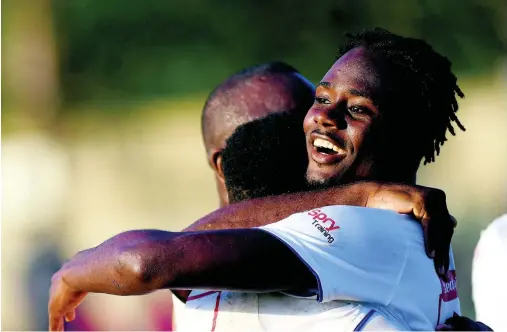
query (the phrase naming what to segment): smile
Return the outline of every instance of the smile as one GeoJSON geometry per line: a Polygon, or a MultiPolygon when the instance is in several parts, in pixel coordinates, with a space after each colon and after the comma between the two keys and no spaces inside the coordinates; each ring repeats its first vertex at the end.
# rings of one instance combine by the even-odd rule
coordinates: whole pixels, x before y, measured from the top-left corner
{"type": "Polygon", "coordinates": [[[313,145],[317,150],[320,153],[329,154],[333,154],[344,153],[345,151],[341,149],[340,148],[329,141],[325,140],[321,138],[317,138],[313,143],[313,145]]]}
{"type": "Polygon", "coordinates": [[[331,164],[339,161],[345,157],[346,151],[328,139],[324,135],[319,137],[313,137],[311,144],[311,158],[316,162],[320,164],[331,164]]]}

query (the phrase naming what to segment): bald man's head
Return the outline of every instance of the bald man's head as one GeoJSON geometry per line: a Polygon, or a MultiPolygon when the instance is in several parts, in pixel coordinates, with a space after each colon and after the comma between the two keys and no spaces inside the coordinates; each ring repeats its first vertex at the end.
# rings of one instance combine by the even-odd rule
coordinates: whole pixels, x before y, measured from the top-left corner
{"type": "Polygon", "coordinates": [[[215,149],[223,149],[227,139],[238,126],[273,113],[283,112],[297,109],[307,111],[313,103],[314,95],[314,86],[295,69],[289,65],[279,62],[273,62],[246,69],[232,76],[217,87],[209,96],[204,107],[202,115],[202,131],[205,147],[209,158],[215,149]]]}
{"type": "Polygon", "coordinates": [[[246,69],[232,76],[215,88],[208,98],[204,107],[202,115],[202,131],[208,162],[214,171],[219,198],[221,207],[227,205],[229,201],[223,171],[221,154],[226,145],[226,141],[238,126],[274,113],[287,112],[301,112],[302,119],[313,103],[315,87],[294,68],[281,62],[273,62],[246,69]]]}

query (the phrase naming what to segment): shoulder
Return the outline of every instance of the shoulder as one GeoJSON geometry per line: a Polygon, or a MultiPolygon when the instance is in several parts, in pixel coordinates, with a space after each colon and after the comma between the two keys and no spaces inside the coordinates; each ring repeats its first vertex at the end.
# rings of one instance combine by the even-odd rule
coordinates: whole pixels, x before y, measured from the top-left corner
{"type": "Polygon", "coordinates": [[[489,256],[492,251],[499,251],[507,250],[507,214],[504,214],[496,219],[487,226],[481,233],[479,241],[474,254],[475,259],[481,256],[483,252],[487,251],[489,256]]]}
{"type": "Polygon", "coordinates": [[[507,269],[501,264],[498,263],[507,259],[507,214],[504,214],[496,219],[485,228],[481,233],[480,238],[475,248],[473,257],[472,268],[472,283],[476,286],[483,278],[486,283],[482,283],[484,286],[491,278],[498,277],[497,274],[505,275],[507,273],[507,269]]]}
{"type": "Polygon", "coordinates": [[[335,217],[342,221],[352,220],[357,221],[365,221],[370,222],[375,221],[375,223],[380,225],[398,223],[413,219],[408,215],[400,214],[393,211],[375,208],[371,208],[339,205],[332,205],[318,208],[305,212],[316,219],[324,217],[323,215],[326,215],[335,217]]]}
{"type": "Polygon", "coordinates": [[[346,206],[326,206],[309,212],[307,213],[317,220],[324,218],[330,218],[345,231],[364,232],[363,234],[373,236],[377,238],[388,238],[391,240],[406,240],[409,232],[418,238],[422,233],[422,229],[417,221],[412,218],[408,215],[397,213],[393,211],[373,208],[346,206]]]}
{"type": "Polygon", "coordinates": [[[481,236],[496,237],[500,239],[507,239],[507,214],[504,214],[496,219],[487,226],[485,230],[481,233],[481,236]]]}
{"type": "MultiPolygon", "coordinates": [[[[343,237],[347,237],[360,238],[364,240],[371,240],[376,243],[380,242],[388,242],[393,246],[397,243],[403,244],[416,238],[422,238],[422,229],[418,223],[409,216],[396,213],[392,211],[379,209],[360,207],[337,205],[325,206],[294,214],[281,221],[263,227],[261,228],[274,230],[272,229],[296,230],[305,234],[318,236],[319,231],[329,237],[328,235],[343,237]]],[[[329,241],[330,244],[335,241],[329,241]]]]}

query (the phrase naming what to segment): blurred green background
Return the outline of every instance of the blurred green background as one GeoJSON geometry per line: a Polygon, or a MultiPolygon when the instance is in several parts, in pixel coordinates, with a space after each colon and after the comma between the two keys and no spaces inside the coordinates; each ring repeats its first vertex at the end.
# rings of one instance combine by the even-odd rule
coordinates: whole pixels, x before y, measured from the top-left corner
{"type": "MultiPolygon", "coordinates": [[[[267,61],[280,60],[293,65],[312,81],[317,82],[331,65],[344,32],[380,26],[402,35],[423,38],[451,60],[465,94],[459,114],[468,131],[449,139],[436,163],[421,168],[419,180],[421,184],[442,188],[447,192],[449,207],[460,223],[453,242],[459,277],[459,289],[464,314],[474,316],[470,287],[470,273],[473,251],[481,230],[497,216],[507,211],[507,103],[505,98],[507,30],[507,8],[503,0],[335,1],[226,1],[198,0],[176,1],[150,0],[137,1],[102,0],[3,0],[2,5],[2,254],[2,330],[47,329],[46,307],[50,276],[66,258],[79,250],[93,246],[121,231],[134,228],[160,228],[177,230],[218,207],[211,172],[207,166],[200,135],[200,112],[207,94],[226,77],[242,68],[267,61]]],[[[81,316],[88,317],[88,329],[143,330],[161,329],[153,315],[158,307],[170,308],[169,292],[158,292],[146,297],[120,298],[96,294],[85,301],[81,316]]]]}

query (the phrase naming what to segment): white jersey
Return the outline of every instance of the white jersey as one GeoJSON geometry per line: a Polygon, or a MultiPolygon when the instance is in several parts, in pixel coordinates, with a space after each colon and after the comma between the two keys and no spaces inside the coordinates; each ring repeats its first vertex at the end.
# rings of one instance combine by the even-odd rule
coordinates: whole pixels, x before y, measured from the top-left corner
{"type": "Polygon", "coordinates": [[[177,331],[289,331],[340,331],[395,330],[404,331],[410,329],[405,325],[399,322],[380,306],[342,301],[332,301],[324,303],[319,303],[313,299],[299,298],[279,293],[272,293],[262,294],[220,291],[193,291],[187,301],[185,311],[177,321],[177,331]]]}
{"type": "Polygon", "coordinates": [[[499,304],[504,301],[507,296],[507,285],[505,282],[507,279],[507,214],[494,221],[482,232],[474,254],[472,269],[472,293],[476,314],[476,320],[480,321],[491,327],[495,331],[507,330],[507,317],[503,311],[503,306],[499,304]]]}
{"type": "Polygon", "coordinates": [[[314,297],[297,298],[295,294],[260,294],[232,292],[194,291],[189,298],[179,330],[216,331],[235,330],[247,327],[251,330],[314,330],[331,329],[339,331],[374,330],[431,330],[455,313],[460,314],[459,300],[457,296],[454,263],[451,250],[451,268],[448,274],[449,279],[446,283],[436,275],[432,261],[425,255],[422,230],[419,224],[406,216],[385,210],[340,206],[330,206],[293,215],[281,221],[260,228],[281,240],[303,261],[314,274],[318,282],[317,289],[308,291],[315,293],[314,297]]]}

